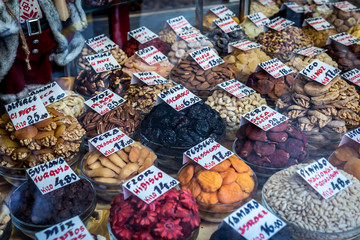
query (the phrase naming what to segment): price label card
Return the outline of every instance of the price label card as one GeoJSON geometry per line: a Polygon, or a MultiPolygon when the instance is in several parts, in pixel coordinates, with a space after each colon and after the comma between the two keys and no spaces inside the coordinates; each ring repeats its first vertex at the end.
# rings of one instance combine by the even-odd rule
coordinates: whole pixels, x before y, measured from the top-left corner
{"type": "Polygon", "coordinates": [[[294,71],[287,66],[278,59],[276,57],[275,59],[269,60],[265,62],[259,64],[259,66],[267,72],[273,77],[277,79],[278,78],[282,77],[294,72],[294,71]]]}
{"type": "Polygon", "coordinates": [[[327,64],[317,59],[316,59],[307,66],[302,70],[299,72],[303,75],[307,77],[324,85],[326,85],[333,79],[341,72],[341,70],[327,64]]]}
{"type": "Polygon", "coordinates": [[[214,13],[214,14],[220,18],[227,17],[233,17],[236,15],[233,12],[223,5],[218,6],[213,8],[210,8],[210,11],[214,13]]]}
{"type": "Polygon", "coordinates": [[[241,121],[240,126],[244,124],[248,121],[252,123],[263,130],[266,131],[282,123],[283,122],[288,120],[288,117],[285,116],[265,105],[263,105],[243,115],[241,121]]]}
{"type": "Polygon", "coordinates": [[[356,7],[356,6],[352,4],[347,1],[340,1],[342,2],[337,2],[333,3],[334,6],[342,11],[347,12],[349,12],[358,10],[360,9],[356,7]]]}
{"type": "Polygon", "coordinates": [[[87,45],[91,47],[95,52],[100,53],[111,50],[112,49],[118,46],[104,34],[101,34],[101,35],[91,38],[85,41],[87,45]]]}
{"type": "MultiPolygon", "coordinates": [[[[310,46],[294,51],[295,54],[301,55],[309,57],[313,57],[319,54],[327,51],[328,50],[312,46],[310,46]]],[[[290,58],[291,58],[294,56],[292,55],[290,58]]]]}
{"type": "Polygon", "coordinates": [[[360,86],[360,70],[356,68],[352,69],[352,70],[345,73],[341,75],[341,77],[359,86],[360,86]]]}
{"type": "Polygon", "coordinates": [[[208,39],[207,37],[202,34],[198,31],[194,29],[191,30],[179,33],[177,36],[185,41],[191,43],[189,42],[194,42],[201,41],[203,39],[208,39]]]}
{"type": "Polygon", "coordinates": [[[89,62],[92,67],[96,72],[96,73],[100,73],[105,71],[109,71],[120,68],[120,66],[119,64],[110,52],[106,52],[97,54],[94,55],[86,56],[87,61],[89,62]]]}
{"type": "Polygon", "coordinates": [[[171,106],[173,108],[178,111],[180,111],[202,100],[199,97],[195,95],[183,86],[181,85],[176,85],[176,86],[157,95],[157,103],[161,102],[160,101],[160,100],[165,102],[171,106]]]}
{"type": "Polygon", "coordinates": [[[150,86],[154,85],[170,83],[170,81],[161,76],[155,72],[139,72],[137,73],[133,73],[131,84],[135,84],[140,80],[146,84],[146,85],[150,86]]]}
{"type": "Polygon", "coordinates": [[[210,47],[205,47],[203,48],[190,53],[190,55],[202,68],[204,70],[210,69],[214,67],[223,63],[224,63],[223,59],[216,54],[210,47]]]}
{"type": "Polygon", "coordinates": [[[130,196],[130,192],[148,204],[155,200],[162,195],[172,188],[180,183],[175,179],[170,176],[154,166],[148,167],[148,169],[137,175],[125,183],[123,184],[124,194],[125,199],[130,196]]]}
{"type": "Polygon", "coordinates": [[[114,128],[110,130],[89,140],[89,143],[93,146],[105,156],[109,156],[117,151],[122,149],[130,145],[135,142],[134,140],[129,137],[119,129],[118,128],[114,128]]]}
{"type": "Polygon", "coordinates": [[[314,0],[314,3],[318,5],[328,4],[330,2],[327,0],[314,0]]]}
{"type": "Polygon", "coordinates": [[[180,17],[177,17],[167,20],[167,24],[174,30],[176,34],[180,34],[179,33],[188,31],[193,29],[193,26],[182,16],[178,16],[180,17]]]}
{"type": "Polygon", "coordinates": [[[66,97],[66,94],[63,89],[59,86],[57,82],[53,82],[46,85],[45,86],[33,91],[29,94],[30,96],[37,95],[39,96],[45,106],[47,106],[62,99],[66,97]]]}
{"type": "Polygon", "coordinates": [[[228,33],[235,31],[241,30],[240,24],[239,26],[231,17],[225,17],[223,18],[219,18],[214,20],[213,23],[214,24],[218,26],[223,32],[228,33]]]}
{"type": "Polygon", "coordinates": [[[141,44],[143,44],[153,39],[158,38],[158,35],[151,31],[151,30],[144,26],[141,27],[133,30],[128,33],[129,35],[130,36],[136,40],[141,44]]]}
{"type": "Polygon", "coordinates": [[[5,107],[16,130],[22,129],[23,128],[29,126],[46,119],[50,117],[43,103],[40,98],[36,95],[28,97],[16,101],[9,104],[5,105],[5,107]]]}
{"type": "Polygon", "coordinates": [[[81,179],[78,176],[70,167],[62,157],[56,159],[42,164],[26,170],[27,173],[32,180],[43,195],[65,186],[77,181],[81,179]]]}
{"type": "Polygon", "coordinates": [[[271,0],[257,0],[264,6],[268,6],[275,5],[275,2],[271,0]]]}
{"type": "Polygon", "coordinates": [[[346,46],[349,46],[357,43],[360,42],[360,39],[357,38],[345,32],[337,34],[336,35],[330,36],[327,42],[328,45],[330,43],[330,39],[335,41],[346,46]]]}
{"type": "Polygon", "coordinates": [[[299,5],[295,2],[286,2],[288,3],[284,3],[284,5],[296,13],[303,13],[304,11],[303,7],[299,5]]]}
{"type": "Polygon", "coordinates": [[[93,97],[86,101],[85,100],[85,104],[95,111],[101,115],[103,115],[118,106],[119,106],[126,101],[125,99],[119,96],[110,90],[108,89],[93,97]]]}
{"type": "Polygon", "coordinates": [[[277,31],[281,31],[290,26],[294,24],[294,22],[281,17],[277,17],[271,20],[270,21],[267,26],[268,27],[277,31]]]}
{"type": "MultiPolygon", "coordinates": [[[[360,143],[360,128],[356,128],[358,129],[355,129],[346,133],[345,136],[354,141],[358,143],[360,143]]],[[[345,144],[344,139],[342,139],[341,144],[340,142],[339,146],[343,145],[344,142],[345,144]]]]}
{"type": "Polygon", "coordinates": [[[212,138],[209,138],[195,146],[184,152],[184,163],[191,159],[203,167],[208,170],[225,160],[231,156],[235,154],[218,143],[212,138]]]}
{"type": "Polygon", "coordinates": [[[305,19],[305,22],[315,29],[315,30],[320,31],[334,28],[334,26],[333,26],[323,18],[321,17],[317,17],[313,18],[309,18],[305,19]]]}
{"type": "Polygon", "coordinates": [[[349,180],[324,158],[322,158],[298,170],[297,173],[317,191],[320,195],[326,199],[328,199],[352,184],[349,180]]]}
{"type": "Polygon", "coordinates": [[[274,215],[257,202],[256,200],[252,199],[230,215],[224,219],[224,222],[230,226],[246,239],[249,240],[268,240],[283,228],[287,225],[279,218],[274,215]]]}
{"type": "Polygon", "coordinates": [[[234,51],[235,48],[245,51],[251,50],[252,49],[261,47],[262,45],[251,41],[249,40],[243,39],[245,40],[241,40],[234,42],[228,44],[228,52],[230,52],[234,51]]]}
{"type": "Polygon", "coordinates": [[[249,20],[254,23],[257,27],[262,27],[267,25],[270,21],[270,19],[265,16],[262,12],[257,12],[259,13],[253,13],[255,14],[248,15],[249,20]]]}
{"type": "Polygon", "coordinates": [[[94,239],[90,233],[88,231],[78,216],[66,220],[60,223],[50,227],[46,229],[35,234],[36,239],[39,240],[53,240],[68,239],[71,235],[70,239],[92,240],[94,239]]]}
{"type": "Polygon", "coordinates": [[[218,84],[218,86],[228,92],[234,96],[238,98],[241,98],[249,95],[256,92],[256,91],[248,87],[242,83],[235,79],[234,79],[218,84]]]}
{"type": "Polygon", "coordinates": [[[168,58],[154,46],[149,46],[149,47],[139,50],[136,52],[135,53],[144,60],[147,64],[152,65],[153,65],[166,59],[168,58]]]}

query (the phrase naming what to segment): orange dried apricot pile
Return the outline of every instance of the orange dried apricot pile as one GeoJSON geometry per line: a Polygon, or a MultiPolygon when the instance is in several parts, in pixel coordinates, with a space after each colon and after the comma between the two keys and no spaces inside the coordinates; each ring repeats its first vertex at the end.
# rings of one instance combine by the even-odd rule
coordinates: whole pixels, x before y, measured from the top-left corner
{"type": "Polygon", "coordinates": [[[338,147],[337,147],[336,151],[332,154],[329,160],[330,163],[339,169],[343,170],[348,173],[351,174],[360,180],[360,145],[354,141],[352,141],[345,144],[338,147]]]}

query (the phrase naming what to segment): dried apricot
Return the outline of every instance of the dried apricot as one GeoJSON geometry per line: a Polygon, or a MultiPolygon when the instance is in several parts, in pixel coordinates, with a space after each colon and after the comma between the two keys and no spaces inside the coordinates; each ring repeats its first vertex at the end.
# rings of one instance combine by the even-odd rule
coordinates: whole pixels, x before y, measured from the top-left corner
{"type": "Polygon", "coordinates": [[[61,137],[64,132],[65,132],[66,128],[67,127],[63,124],[61,125],[59,125],[55,131],[55,137],[57,138],[61,137]]]}
{"type": "Polygon", "coordinates": [[[223,180],[223,184],[230,184],[234,182],[235,182],[238,176],[238,175],[233,168],[229,168],[229,169],[223,172],[220,172],[221,177],[222,175],[223,180]]]}
{"type": "Polygon", "coordinates": [[[356,178],[360,180],[360,159],[354,159],[353,157],[353,159],[347,162],[344,167],[344,171],[351,174],[356,177],[356,178]]]}
{"type": "Polygon", "coordinates": [[[192,178],[194,174],[194,166],[190,164],[190,165],[187,166],[183,168],[181,172],[179,174],[178,179],[182,185],[185,185],[189,183],[192,178]]]}
{"type": "Polygon", "coordinates": [[[358,154],[355,149],[352,148],[348,146],[342,146],[338,148],[337,149],[334,154],[338,160],[347,162],[350,158],[357,157],[358,157],[358,154]]]}
{"type": "Polygon", "coordinates": [[[211,168],[212,171],[221,172],[223,172],[227,170],[231,166],[231,162],[230,161],[226,159],[227,160],[225,160],[222,162],[211,168]]]}
{"type": "Polygon", "coordinates": [[[54,135],[54,131],[40,131],[42,132],[38,132],[38,133],[35,137],[35,139],[38,139],[36,140],[40,139],[50,136],[54,135]]]}
{"type": "Polygon", "coordinates": [[[254,190],[255,184],[255,183],[252,177],[251,177],[246,173],[240,173],[242,174],[238,174],[238,176],[236,182],[241,188],[244,192],[250,193],[254,190]]]}
{"type": "Polygon", "coordinates": [[[225,204],[232,203],[240,201],[244,198],[244,194],[242,190],[239,185],[235,182],[234,182],[230,184],[224,184],[219,190],[217,195],[220,202],[225,204]]]}
{"type": "Polygon", "coordinates": [[[27,139],[31,139],[37,135],[38,131],[36,127],[32,126],[28,126],[28,127],[23,128],[14,132],[15,138],[19,139],[20,140],[27,139]]]}
{"type": "Polygon", "coordinates": [[[223,181],[221,175],[217,172],[206,170],[201,172],[200,172],[197,177],[197,180],[203,191],[208,192],[214,192],[218,190],[221,186],[223,181]]]}
{"type": "Polygon", "coordinates": [[[202,192],[195,198],[200,202],[208,204],[214,204],[218,203],[218,199],[217,194],[216,192],[210,193],[204,192],[202,192]]]}
{"type": "Polygon", "coordinates": [[[0,146],[10,148],[14,148],[19,147],[19,144],[16,142],[10,139],[9,136],[5,135],[0,135],[0,146]]]}
{"type": "Polygon", "coordinates": [[[53,118],[48,118],[46,119],[41,121],[34,124],[35,127],[38,128],[43,128],[47,126],[51,123],[54,122],[53,118]]]}
{"type": "Polygon", "coordinates": [[[228,159],[230,160],[232,165],[238,173],[244,173],[249,171],[250,170],[251,170],[249,166],[243,161],[238,158],[237,156],[233,155],[228,159]]]}
{"type": "Polygon", "coordinates": [[[189,183],[188,187],[192,194],[195,198],[201,193],[201,189],[200,186],[196,180],[197,179],[192,179],[189,183]]]}

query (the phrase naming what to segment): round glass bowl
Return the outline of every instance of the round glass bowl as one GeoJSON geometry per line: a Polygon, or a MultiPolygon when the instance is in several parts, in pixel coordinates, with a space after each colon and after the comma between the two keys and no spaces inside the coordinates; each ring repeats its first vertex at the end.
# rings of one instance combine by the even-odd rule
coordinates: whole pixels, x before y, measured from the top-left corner
{"type": "MultiPolygon", "coordinates": [[[[10,197],[9,203],[9,207],[12,220],[14,226],[20,230],[26,235],[32,238],[35,238],[35,234],[38,232],[50,227],[54,225],[54,224],[50,225],[46,225],[34,224],[28,223],[21,220],[15,216],[12,210],[12,207],[14,199],[13,198],[17,192],[18,192],[28,184],[31,182],[27,181],[22,184],[14,191],[10,197]]],[[[90,184],[92,192],[94,197],[89,205],[82,213],[78,215],[81,220],[85,223],[90,217],[93,213],[95,209],[96,205],[96,197],[95,190],[91,182],[85,179],[80,176],[80,178],[85,180],[88,184],[90,184]]],[[[18,199],[18,201],[26,201],[26,199],[18,199]]],[[[30,210],[32,209],[27,209],[30,210]]]]}
{"type": "Polygon", "coordinates": [[[344,134],[342,132],[342,134],[334,132],[308,132],[304,131],[305,134],[308,140],[309,158],[309,160],[317,160],[320,158],[330,156],[336,149],[336,148],[340,142],[344,134]]]}

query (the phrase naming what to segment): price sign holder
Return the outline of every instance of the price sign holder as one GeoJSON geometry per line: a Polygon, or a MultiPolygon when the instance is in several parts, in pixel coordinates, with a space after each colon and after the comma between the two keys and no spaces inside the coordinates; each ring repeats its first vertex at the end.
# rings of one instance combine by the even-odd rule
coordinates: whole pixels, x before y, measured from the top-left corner
{"type": "Polygon", "coordinates": [[[66,94],[63,89],[59,86],[57,82],[52,82],[40,88],[29,93],[30,96],[37,95],[39,96],[45,106],[47,106],[62,99],[66,97],[66,94]]]}
{"type": "Polygon", "coordinates": [[[208,170],[225,160],[231,156],[235,154],[234,153],[224,147],[217,142],[212,138],[207,138],[207,139],[186,151],[183,155],[183,163],[187,163],[190,159],[194,161],[203,167],[208,170]]]}
{"type": "Polygon", "coordinates": [[[358,86],[360,86],[360,70],[356,68],[353,69],[341,75],[341,77],[349,81],[358,86]]]}
{"type": "Polygon", "coordinates": [[[289,59],[293,58],[296,55],[294,54],[302,55],[307,57],[311,57],[311,58],[319,54],[327,51],[328,50],[312,46],[307,46],[307,47],[300,49],[297,50],[292,53],[289,59]]]}
{"type": "Polygon", "coordinates": [[[171,82],[158,74],[159,73],[153,72],[139,72],[137,73],[133,73],[133,75],[131,79],[131,84],[136,84],[140,81],[137,80],[139,80],[149,86],[153,86],[154,85],[170,83],[171,82]]]}
{"type": "Polygon", "coordinates": [[[315,190],[324,198],[327,199],[335,195],[339,192],[345,189],[352,184],[351,182],[330,163],[324,158],[322,158],[298,170],[297,173],[315,190]]]}
{"type": "Polygon", "coordinates": [[[123,184],[124,195],[124,199],[126,199],[132,194],[136,196],[146,203],[149,204],[165,193],[172,188],[179,184],[178,181],[154,166],[152,166],[123,184]]]}
{"type": "Polygon", "coordinates": [[[271,0],[258,0],[258,2],[260,2],[263,6],[267,7],[268,6],[275,5],[275,2],[271,0]]]}
{"type": "Polygon", "coordinates": [[[78,176],[70,167],[62,157],[61,157],[54,160],[47,162],[26,170],[27,173],[32,180],[43,195],[70,184],[80,180],[78,176]]]}
{"type": "Polygon", "coordinates": [[[347,1],[340,1],[342,2],[337,2],[333,3],[334,6],[340,10],[346,12],[356,11],[360,9],[356,7],[356,6],[352,4],[347,1]]]}
{"type": "Polygon", "coordinates": [[[170,89],[163,92],[157,95],[157,105],[161,103],[161,102],[165,102],[168,104],[177,111],[180,111],[202,100],[199,97],[195,95],[187,89],[182,85],[179,84],[170,89]]]}
{"type": "Polygon", "coordinates": [[[106,90],[99,94],[93,97],[86,101],[85,100],[85,105],[89,107],[101,115],[103,115],[115,108],[119,106],[126,101],[125,99],[119,96],[107,88],[106,90]]]}
{"type": "Polygon", "coordinates": [[[223,17],[225,18],[220,18],[216,19],[213,21],[213,25],[215,25],[219,27],[223,32],[228,33],[235,31],[238,31],[242,29],[231,17],[223,17]]]}
{"type": "Polygon", "coordinates": [[[118,46],[104,34],[101,34],[101,35],[91,38],[85,41],[85,43],[93,49],[96,53],[100,53],[111,50],[112,49],[118,46]]]}
{"type": "Polygon", "coordinates": [[[81,220],[78,216],[66,220],[60,223],[50,227],[35,234],[36,239],[39,240],[51,240],[68,239],[69,236],[71,236],[71,239],[92,240],[94,239],[90,233],[88,231],[81,220]]]}
{"type": "Polygon", "coordinates": [[[261,68],[271,75],[273,77],[277,79],[278,78],[285,76],[294,72],[294,71],[287,66],[278,59],[276,58],[260,63],[255,70],[257,72],[258,70],[259,72],[261,68]]]}
{"type": "Polygon", "coordinates": [[[288,120],[288,117],[285,116],[265,105],[263,105],[241,116],[240,125],[241,126],[249,122],[250,122],[258,127],[263,130],[266,131],[288,120]]]}
{"type": "Polygon", "coordinates": [[[287,224],[266,209],[255,200],[253,198],[237,210],[223,220],[227,224],[239,233],[243,237],[248,240],[256,240],[254,239],[268,240],[283,228],[287,225],[287,224]]]}
{"type": "Polygon", "coordinates": [[[262,46],[261,44],[256,43],[249,40],[243,39],[245,40],[241,40],[234,42],[228,44],[228,52],[230,53],[235,50],[235,48],[239,49],[243,51],[248,51],[252,49],[258,48],[262,46]]]}
{"type": "Polygon", "coordinates": [[[114,128],[110,130],[93,138],[89,139],[89,149],[90,151],[94,150],[94,148],[101,152],[104,156],[108,156],[134,143],[135,141],[129,137],[119,129],[118,128],[114,128]]]}
{"type": "Polygon", "coordinates": [[[170,19],[166,21],[169,26],[174,30],[176,34],[180,34],[179,33],[188,31],[193,29],[194,27],[186,20],[184,16],[181,16],[177,17],[170,19]]]}
{"type": "Polygon", "coordinates": [[[273,19],[267,24],[267,27],[277,31],[281,31],[294,24],[296,23],[294,22],[281,17],[277,17],[273,19]]]}
{"type": "Polygon", "coordinates": [[[285,7],[289,8],[291,10],[296,13],[304,13],[304,11],[303,7],[299,5],[295,2],[286,2],[288,3],[284,3],[281,7],[280,10],[286,9],[285,8],[285,7]]]}
{"type": "Polygon", "coordinates": [[[333,79],[341,72],[341,70],[331,66],[317,59],[316,59],[312,62],[302,70],[299,73],[311,79],[324,85],[326,85],[333,79]]]}
{"type": "Polygon", "coordinates": [[[309,18],[305,19],[303,26],[310,25],[312,27],[317,31],[321,31],[334,28],[334,26],[333,26],[322,17],[316,17],[312,18],[309,18]]]}
{"type": "Polygon", "coordinates": [[[128,33],[128,40],[130,36],[131,37],[138,41],[141,44],[143,44],[152,40],[159,37],[158,36],[158,35],[151,31],[151,30],[144,26],[141,27],[136,29],[135,29],[129,32],[128,33]]]}
{"type": "Polygon", "coordinates": [[[105,71],[108,71],[120,68],[120,66],[119,64],[110,52],[105,52],[101,53],[88,56],[85,57],[97,74],[105,71]]]}
{"type": "Polygon", "coordinates": [[[223,5],[221,5],[210,9],[210,11],[214,13],[214,14],[220,18],[227,17],[235,17],[235,14],[233,12],[223,5]]]}
{"type": "Polygon", "coordinates": [[[6,111],[7,111],[12,122],[16,130],[18,130],[44,120],[50,117],[50,116],[45,107],[43,103],[37,95],[27,97],[16,101],[9,104],[5,105],[6,111]]]}
{"type": "Polygon", "coordinates": [[[256,91],[251,88],[247,87],[246,85],[235,79],[232,79],[225,82],[218,84],[218,86],[234,96],[238,98],[242,98],[246,96],[250,95],[256,92],[256,91]]]}
{"type": "Polygon", "coordinates": [[[166,59],[168,58],[154,46],[149,46],[149,47],[134,52],[148,64],[151,65],[153,65],[166,59]]]}
{"type": "Polygon", "coordinates": [[[265,16],[262,12],[257,12],[259,13],[255,13],[247,16],[250,21],[254,23],[257,27],[263,27],[267,25],[270,21],[270,19],[265,16]]]}
{"type": "Polygon", "coordinates": [[[360,39],[357,38],[345,32],[330,36],[326,44],[329,45],[331,41],[335,41],[345,46],[349,46],[357,43],[360,42],[360,39]]]}
{"type": "Polygon", "coordinates": [[[201,66],[203,70],[207,70],[212,68],[223,63],[224,63],[223,59],[216,54],[210,47],[205,47],[198,50],[196,50],[190,53],[190,56],[201,66]]]}
{"type": "Polygon", "coordinates": [[[342,138],[340,142],[339,147],[351,141],[355,141],[356,143],[360,143],[360,128],[358,128],[353,130],[352,130],[346,133],[342,138]]]}
{"type": "Polygon", "coordinates": [[[178,41],[182,39],[189,43],[191,42],[195,42],[200,41],[204,39],[208,40],[206,39],[209,39],[200,32],[195,29],[191,29],[191,30],[183,32],[177,34],[176,39],[178,41]]]}

